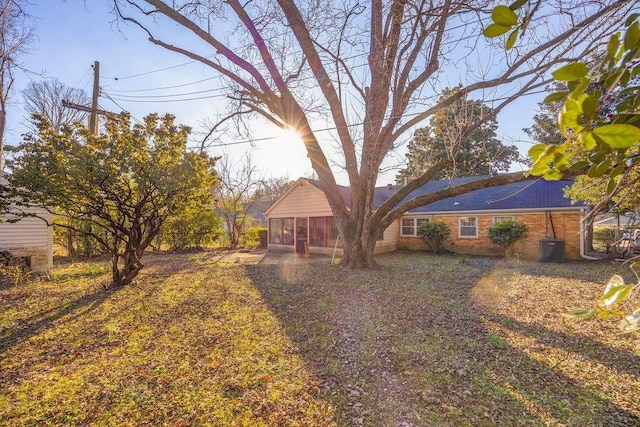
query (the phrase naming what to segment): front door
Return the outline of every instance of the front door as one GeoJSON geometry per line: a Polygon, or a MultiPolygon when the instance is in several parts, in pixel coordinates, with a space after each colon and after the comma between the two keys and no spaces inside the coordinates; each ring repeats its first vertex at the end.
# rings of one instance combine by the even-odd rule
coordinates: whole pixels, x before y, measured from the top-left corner
{"type": "Polygon", "coordinates": [[[308,217],[297,217],[295,220],[295,228],[296,232],[295,236],[296,240],[295,244],[296,252],[300,253],[304,253],[304,246],[308,241],[308,217]]]}

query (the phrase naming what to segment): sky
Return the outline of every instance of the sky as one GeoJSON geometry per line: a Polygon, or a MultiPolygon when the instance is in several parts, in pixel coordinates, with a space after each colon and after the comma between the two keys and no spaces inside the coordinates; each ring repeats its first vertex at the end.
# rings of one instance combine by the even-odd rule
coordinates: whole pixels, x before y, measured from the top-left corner
{"type": "MultiPolygon", "coordinates": [[[[213,71],[176,53],[170,52],[149,42],[145,33],[136,27],[115,23],[115,17],[110,12],[110,0],[33,0],[30,9],[35,21],[36,38],[30,53],[24,56],[24,65],[31,73],[18,75],[8,117],[7,143],[18,140],[27,130],[21,92],[30,80],[38,81],[48,78],[56,78],[68,86],[83,89],[90,95],[92,89],[94,61],[100,61],[100,85],[103,91],[99,101],[100,108],[118,113],[126,109],[136,121],[153,112],[175,114],[177,122],[191,126],[194,130],[189,144],[194,145],[201,140],[202,123],[223,107],[225,101],[217,92],[219,80],[213,71]],[[176,93],[184,94],[179,97],[166,95],[176,93]]],[[[294,180],[301,176],[311,176],[312,169],[302,143],[278,128],[265,122],[257,124],[252,130],[251,141],[228,134],[219,142],[226,145],[213,147],[209,153],[215,156],[228,155],[234,164],[241,165],[248,153],[262,178],[287,176],[294,180]]],[[[524,155],[528,147],[522,129],[531,125],[536,105],[544,95],[522,97],[505,109],[498,118],[498,137],[506,144],[516,144],[524,155]]],[[[377,184],[382,185],[393,182],[397,171],[392,170],[381,175],[377,184]]],[[[395,157],[394,165],[404,154],[402,146],[395,157]]],[[[338,182],[346,184],[346,177],[338,175],[338,182]]]]}

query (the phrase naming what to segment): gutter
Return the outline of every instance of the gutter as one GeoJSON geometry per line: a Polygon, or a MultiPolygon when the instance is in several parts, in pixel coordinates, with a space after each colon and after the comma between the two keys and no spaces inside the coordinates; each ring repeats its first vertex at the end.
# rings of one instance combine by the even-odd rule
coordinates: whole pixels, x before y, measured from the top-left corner
{"type": "Polygon", "coordinates": [[[580,231],[580,244],[579,242],[580,250],[580,255],[583,259],[590,260],[597,260],[599,259],[585,254],[585,243],[584,238],[585,232],[583,219],[584,219],[586,208],[580,208],[580,214],[581,218],[580,223],[581,230],[580,231]]]}

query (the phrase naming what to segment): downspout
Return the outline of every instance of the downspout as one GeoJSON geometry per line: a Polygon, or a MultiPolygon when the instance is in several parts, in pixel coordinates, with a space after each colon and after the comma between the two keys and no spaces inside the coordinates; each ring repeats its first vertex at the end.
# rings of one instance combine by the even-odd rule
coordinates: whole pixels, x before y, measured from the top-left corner
{"type": "Polygon", "coordinates": [[[553,234],[553,238],[554,240],[558,238],[557,237],[555,227],[554,225],[551,211],[547,211],[548,217],[552,230],[553,234]]]}
{"type": "Polygon", "coordinates": [[[584,227],[584,222],[583,220],[585,215],[584,214],[586,209],[584,208],[580,208],[580,244],[579,242],[580,248],[580,255],[583,259],[590,260],[597,260],[599,259],[585,254],[585,242],[584,235],[586,230],[582,227],[584,227]]]}

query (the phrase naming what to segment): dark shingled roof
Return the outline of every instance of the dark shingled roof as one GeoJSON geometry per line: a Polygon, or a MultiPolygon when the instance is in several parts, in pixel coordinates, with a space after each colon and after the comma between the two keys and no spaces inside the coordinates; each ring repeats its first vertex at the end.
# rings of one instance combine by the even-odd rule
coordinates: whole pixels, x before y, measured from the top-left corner
{"type": "MultiPolygon", "coordinates": [[[[460,211],[504,210],[563,208],[588,206],[580,202],[573,204],[570,199],[564,196],[564,189],[572,184],[573,180],[547,181],[537,178],[515,183],[485,188],[438,201],[431,204],[410,210],[408,213],[426,213],[460,211]]],[[[405,201],[416,196],[427,194],[488,177],[486,176],[468,177],[434,181],[429,182],[410,194],[405,201]]],[[[374,197],[374,209],[376,209],[393,194],[400,189],[402,185],[390,185],[382,187],[376,187],[374,197]]],[[[349,204],[349,188],[344,186],[338,186],[345,203],[349,204]]],[[[311,179],[305,180],[320,189],[319,182],[311,179]]]]}
{"type": "MultiPolygon", "coordinates": [[[[574,182],[569,180],[553,181],[546,181],[542,179],[535,179],[509,184],[485,188],[438,201],[425,206],[410,210],[409,213],[426,213],[456,211],[507,210],[514,209],[531,209],[562,208],[576,206],[586,206],[581,203],[572,204],[571,200],[565,197],[563,189],[574,182]]],[[[442,180],[429,182],[409,195],[406,200],[419,195],[427,194],[447,188],[477,180],[485,177],[478,176],[476,177],[458,178],[451,180],[442,180]]],[[[395,186],[377,187],[373,204],[376,208],[402,186],[395,186]]]]}

